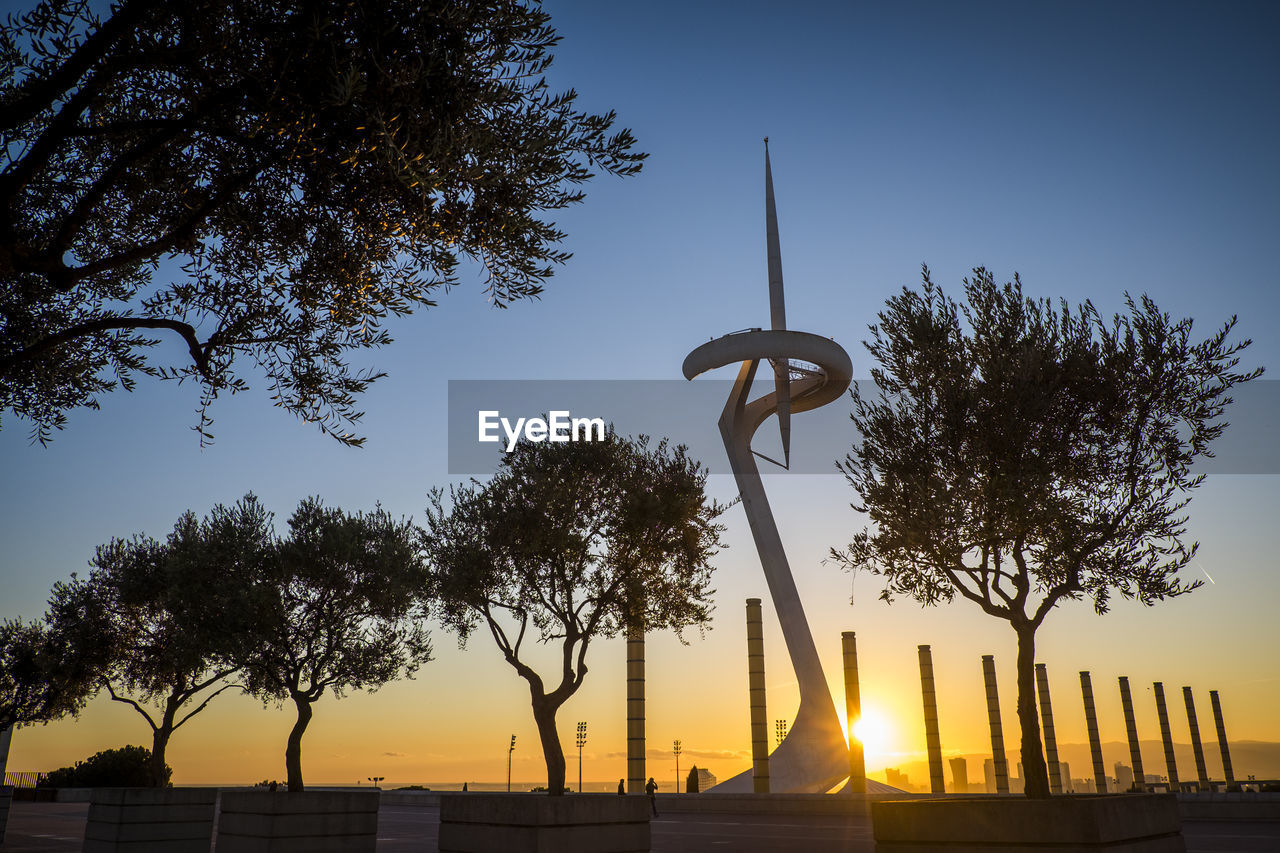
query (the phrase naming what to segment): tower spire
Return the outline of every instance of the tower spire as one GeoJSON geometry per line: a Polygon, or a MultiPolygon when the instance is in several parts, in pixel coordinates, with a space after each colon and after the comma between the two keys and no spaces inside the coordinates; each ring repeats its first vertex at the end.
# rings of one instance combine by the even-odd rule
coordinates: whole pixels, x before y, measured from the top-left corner
{"type": "Polygon", "coordinates": [[[767,252],[768,258],[768,277],[771,323],[771,329],[782,330],[786,328],[784,289],[776,208],[768,145],[768,137],[765,137],[765,191],[767,252]]]}
{"type": "MultiPolygon", "coordinates": [[[[776,209],[767,136],[764,138],[765,150],[765,190],[767,261],[771,321],[771,330],[780,331],[786,329],[784,289],[776,209]]],[[[788,360],[783,358],[771,359],[775,376],[775,387],[780,435],[783,452],[784,468],[789,467],[790,411],[790,373],[788,360]]]]}

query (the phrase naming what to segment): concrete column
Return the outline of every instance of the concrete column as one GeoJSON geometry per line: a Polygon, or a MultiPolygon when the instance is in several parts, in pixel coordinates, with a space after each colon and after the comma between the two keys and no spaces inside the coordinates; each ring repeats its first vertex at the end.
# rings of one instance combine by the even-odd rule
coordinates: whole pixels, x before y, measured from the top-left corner
{"type": "Polygon", "coordinates": [[[1127,677],[1121,676],[1119,680],[1119,686],[1121,697],[1135,785],[1138,791],[1145,791],[1145,778],[1143,768],[1129,683],[1127,677]]]}
{"type": "Polygon", "coordinates": [[[645,723],[645,641],[643,627],[633,625],[628,628],[627,641],[627,792],[633,794],[643,794],[646,781],[645,746],[646,742],[645,723]]]}
{"type": "Polygon", "coordinates": [[[849,752],[849,775],[848,790],[853,793],[866,793],[865,766],[863,744],[855,735],[854,728],[860,719],[860,691],[855,631],[842,632],[842,649],[843,657],[849,752]]]}
{"type": "Polygon", "coordinates": [[[1183,693],[1195,762],[1197,771],[1199,790],[1204,791],[1212,791],[1212,787],[1208,777],[1206,764],[1199,732],[1192,691],[1189,686],[1183,686],[1183,693]]]}
{"type": "Polygon", "coordinates": [[[993,655],[985,655],[981,657],[984,676],[996,788],[998,794],[1009,794],[1007,758],[1003,738],[993,655]]]}
{"type": "Polygon", "coordinates": [[[1095,791],[1099,793],[1107,793],[1106,773],[1102,753],[1089,671],[1080,671],[1080,678],[1095,781],[1095,791]]]}
{"type": "Polygon", "coordinates": [[[1218,691],[1211,689],[1210,694],[1212,709],[1214,716],[1217,735],[1220,748],[1226,785],[1229,789],[1235,785],[1233,772],[1218,691]]]}
{"type": "Polygon", "coordinates": [[[769,757],[764,658],[761,598],[748,598],[747,603],[747,629],[750,713],[753,765],[753,792],[758,793],[769,793],[769,757]]]}
{"type": "Polygon", "coordinates": [[[1064,791],[1058,756],[1046,666],[1042,664],[1035,664],[1035,672],[1041,716],[1047,766],[1051,793],[1060,794],[1064,791]]]}
{"type": "Polygon", "coordinates": [[[1178,777],[1171,733],[1163,689],[1162,682],[1153,682],[1153,688],[1161,730],[1162,740],[1165,756],[1168,780],[1171,792],[1176,792],[1180,790],[1180,783],[1178,777]]]}
{"type": "Polygon", "coordinates": [[[930,645],[918,645],[918,652],[922,689],[923,707],[931,789],[932,793],[945,793],[944,773],[941,753],[938,717],[930,645]]]}

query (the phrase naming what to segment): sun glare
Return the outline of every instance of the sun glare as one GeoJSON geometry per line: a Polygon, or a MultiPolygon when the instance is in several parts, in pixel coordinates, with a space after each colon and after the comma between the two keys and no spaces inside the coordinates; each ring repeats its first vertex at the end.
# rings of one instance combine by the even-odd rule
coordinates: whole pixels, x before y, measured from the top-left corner
{"type": "Polygon", "coordinates": [[[852,733],[863,745],[864,751],[879,753],[887,750],[891,735],[889,723],[885,717],[874,708],[864,706],[859,720],[854,724],[852,733]]]}

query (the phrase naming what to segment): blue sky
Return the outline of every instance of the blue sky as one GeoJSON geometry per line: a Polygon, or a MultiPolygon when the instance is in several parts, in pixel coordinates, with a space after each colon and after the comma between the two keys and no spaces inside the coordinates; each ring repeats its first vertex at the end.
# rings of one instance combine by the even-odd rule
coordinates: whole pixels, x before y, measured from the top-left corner
{"type": "MultiPolygon", "coordinates": [[[[615,109],[652,157],[635,179],[597,178],[584,204],[555,215],[575,256],[548,284],[544,298],[501,312],[485,304],[479,279],[441,298],[439,307],[395,324],[396,344],[363,360],[391,374],[364,398],[366,449],[348,450],[268,405],[261,385],[214,408],[216,444],[202,451],[194,434],[196,389],[144,382],[137,393],[107,395],[100,412],[77,412],[48,449],[29,445],[25,425],[6,417],[0,437],[5,486],[0,495],[0,617],[38,614],[51,582],[85,566],[95,544],[137,531],[161,536],[185,508],[201,512],[253,490],[282,517],[309,493],[354,510],[380,501],[394,512],[420,516],[429,487],[446,483],[446,384],[449,379],[676,378],[685,353],[711,336],[767,322],[761,136],[771,140],[791,327],[835,337],[852,353],[857,378],[870,371],[860,340],[887,296],[918,281],[921,262],[953,293],[971,266],[987,265],[1003,280],[1018,270],[1029,293],[1119,310],[1124,292],[1147,293],[1175,316],[1192,316],[1205,334],[1235,312],[1240,336],[1254,338],[1247,363],[1280,367],[1275,260],[1280,214],[1280,6],[1264,3],[546,3],[562,41],[550,78],[554,87],[575,86],[585,110],[615,109]]],[[[1212,478],[1192,505],[1193,530],[1216,584],[1195,596],[1152,610],[1124,606],[1102,621],[1081,604],[1046,628],[1042,648],[1064,673],[1107,664],[1117,636],[1125,640],[1135,684],[1150,674],[1274,706],[1280,697],[1276,671],[1250,674],[1242,661],[1224,668],[1210,650],[1174,653],[1161,639],[1194,624],[1213,637],[1245,624],[1264,648],[1280,644],[1274,621],[1277,476],[1212,478]]],[[[961,605],[928,613],[874,602],[874,578],[857,578],[849,608],[850,579],[819,561],[861,524],[838,477],[780,481],[772,497],[817,630],[832,632],[855,622],[890,672],[897,655],[910,667],[915,643],[966,632],[955,653],[961,662],[995,649],[1012,669],[1011,639],[961,605]]],[[[729,516],[731,548],[722,559],[718,629],[671,659],[720,669],[739,652],[741,599],[763,589],[743,515],[729,516]]],[[[580,713],[619,717],[611,667],[602,665],[580,713]]],[[[440,658],[419,677],[440,692],[464,659],[440,633],[440,658]]],[[[131,722],[97,724],[86,714],[76,744],[116,745],[131,722]]],[[[513,707],[494,727],[530,726],[515,677],[495,663],[491,676],[509,680],[513,707]]],[[[736,714],[737,672],[730,666],[713,707],[736,714]]],[[[1280,739],[1280,731],[1239,709],[1241,735],[1280,739]]],[[[909,684],[885,698],[885,707],[919,708],[909,684]]],[[[977,676],[960,673],[955,690],[980,698],[977,676]]],[[[745,723],[723,735],[727,750],[746,739],[745,723]]],[[[31,749],[62,731],[55,727],[28,736],[31,749]]],[[[838,641],[822,653],[834,678],[838,641]]],[[[497,658],[477,643],[464,660],[497,658]]],[[[731,480],[715,479],[717,494],[731,496],[731,480]]],[[[796,418],[792,440],[804,442],[803,418],[796,418]]],[[[601,757],[600,778],[616,776],[601,757]]]]}

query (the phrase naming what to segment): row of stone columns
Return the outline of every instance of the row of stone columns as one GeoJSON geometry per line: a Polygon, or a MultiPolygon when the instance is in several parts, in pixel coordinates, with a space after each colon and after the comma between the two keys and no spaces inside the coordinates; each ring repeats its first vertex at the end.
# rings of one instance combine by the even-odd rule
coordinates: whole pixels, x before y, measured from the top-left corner
{"type": "MultiPolygon", "coordinates": [[[[918,652],[931,792],[944,793],[936,694],[930,645],[919,645],[918,652]]],[[[982,660],[996,789],[998,793],[1009,793],[1008,766],[1003,737],[993,655],[983,655],[982,660]]],[[[1035,675],[1051,794],[1061,794],[1065,788],[1061,776],[1046,668],[1044,664],[1035,664],[1035,675]]],[[[1096,792],[1107,792],[1107,778],[1102,752],[1090,672],[1082,670],[1079,674],[1096,792]]],[[[1131,762],[1138,791],[1146,789],[1145,779],[1128,677],[1120,676],[1119,685],[1131,762]]],[[[1153,686],[1171,791],[1180,788],[1162,683],[1156,681],[1153,686]]],[[[1200,790],[1210,790],[1211,784],[1207,772],[1191,687],[1182,687],[1200,790]]],[[[1218,691],[1210,692],[1226,785],[1235,784],[1218,691]]]]}
{"type": "MultiPolygon", "coordinates": [[[[769,760],[768,723],[765,695],[763,634],[761,600],[747,599],[748,664],[754,788],[757,793],[769,792],[769,760]]],[[[847,721],[849,732],[849,791],[861,793],[867,789],[862,745],[852,731],[860,717],[860,694],[855,632],[842,633],[847,721]]],[[[931,792],[945,792],[937,701],[930,645],[919,645],[918,654],[931,792]]],[[[1009,793],[1008,765],[1001,723],[994,656],[983,655],[982,663],[997,793],[1009,793]]],[[[1062,794],[1069,780],[1062,780],[1046,665],[1035,664],[1035,678],[1050,789],[1052,794],[1062,794]]],[[[1083,670],[1079,673],[1096,790],[1105,794],[1107,784],[1090,673],[1083,670]]],[[[1127,676],[1120,676],[1119,686],[1131,763],[1137,788],[1144,791],[1146,786],[1131,692],[1127,676]]],[[[1170,789],[1180,788],[1162,682],[1153,685],[1170,789]]],[[[1191,687],[1182,688],[1200,788],[1210,788],[1191,687]]],[[[1227,786],[1235,784],[1218,691],[1209,692],[1227,786]]],[[[638,673],[629,669],[629,683],[639,682],[639,738],[631,738],[636,761],[643,769],[643,645],[640,639],[638,673]]]]}

